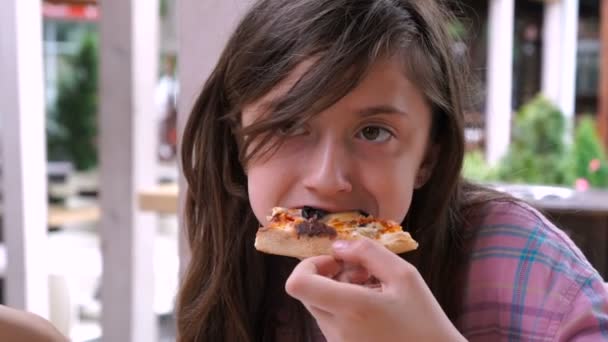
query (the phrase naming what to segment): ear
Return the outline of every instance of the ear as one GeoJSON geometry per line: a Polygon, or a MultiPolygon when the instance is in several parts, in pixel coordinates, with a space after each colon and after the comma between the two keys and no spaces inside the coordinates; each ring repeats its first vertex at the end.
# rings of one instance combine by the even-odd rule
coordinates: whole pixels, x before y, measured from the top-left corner
{"type": "Polygon", "coordinates": [[[415,181],[414,186],[415,189],[419,189],[423,187],[427,183],[431,176],[438,159],[440,150],[439,144],[435,143],[431,143],[427,149],[425,157],[418,170],[415,181]]]}

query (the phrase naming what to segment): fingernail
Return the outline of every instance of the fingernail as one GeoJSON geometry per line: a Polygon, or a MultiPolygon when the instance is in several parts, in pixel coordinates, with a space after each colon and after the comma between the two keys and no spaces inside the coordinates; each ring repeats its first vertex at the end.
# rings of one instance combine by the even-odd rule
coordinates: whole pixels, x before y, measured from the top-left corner
{"type": "Polygon", "coordinates": [[[337,250],[343,250],[347,249],[350,245],[350,242],[348,241],[343,240],[339,240],[333,243],[333,248],[337,250]]]}

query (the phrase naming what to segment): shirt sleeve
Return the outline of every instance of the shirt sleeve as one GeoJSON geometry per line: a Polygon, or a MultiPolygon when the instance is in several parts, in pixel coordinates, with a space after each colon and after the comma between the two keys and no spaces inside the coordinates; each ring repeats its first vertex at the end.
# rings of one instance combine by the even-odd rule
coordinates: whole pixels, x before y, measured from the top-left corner
{"type": "Polygon", "coordinates": [[[583,284],[571,305],[571,310],[562,318],[555,340],[564,342],[569,341],[583,342],[590,341],[608,341],[608,285],[598,276],[589,278],[583,284]]]}
{"type": "Polygon", "coordinates": [[[568,236],[535,210],[520,204],[495,204],[475,221],[475,233],[470,241],[470,251],[467,258],[465,282],[461,313],[456,322],[457,327],[469,341],[608,341],[608,289],[602,278],[568,236]]]}

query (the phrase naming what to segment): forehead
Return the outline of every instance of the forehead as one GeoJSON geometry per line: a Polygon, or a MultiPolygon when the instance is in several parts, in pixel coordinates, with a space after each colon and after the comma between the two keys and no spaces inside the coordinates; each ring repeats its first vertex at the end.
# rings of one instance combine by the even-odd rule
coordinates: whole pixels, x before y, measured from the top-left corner
{"type": "Polygon", "coordinates": [[[312,59],[307,59],[295,67],[288,75],[266,94],[260,98],[250,103],[246,104],[243,108],[242,125],[249,125],[273,104],[277,100],[285,96],[310,68],[313,67],[315,61],[312,59]]]}
{"type": "MultiPolygon", "coordinates": [[[[408,78],[405,68],[396,58],[381,58],[372,64],[359,84],[342,98],[337,101],[332,107],[339,107],[347,109],[358,110],[371,105],[384,105],[389,104],[405,110],[424,110],[426,102],[423,92],[408,78]]],[[[243,107],[242,124],[246,126],[252,123],[266,112],[273,103],[286,95],[310,68],[314,67],[315,61],[310,59],[299,64],[280,82],[264,96],[248,104],[243,107]]],[[[333,77],[341,77],[341,75],[333,75],[333,77]]]]}
{"type": "Polygon", "coordinates": [[[369,105],[379,105],[385,103],[389,103],[403,108],[412,106],[417,103],[421,104],[424,103],[424,95],[420,89],[409,79],[406,71],[402,64],[396,59],[381,59],[374,63],[370,68],[366,76],[357,87],[344,97],[341,102],[347,103],[357,107],[369,105]]]}

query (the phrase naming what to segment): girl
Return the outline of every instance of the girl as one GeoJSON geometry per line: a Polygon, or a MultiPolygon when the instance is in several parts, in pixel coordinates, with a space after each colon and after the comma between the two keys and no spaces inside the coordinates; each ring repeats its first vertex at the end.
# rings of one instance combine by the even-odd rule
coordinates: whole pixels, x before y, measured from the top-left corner
{"type": "Polygon", "coordinates": [[[464,150],[462,65],[456,67],[446,26],[451,19],[437,2],[429,0],[257,0],[237,27],[195,105],[184,133],[182,152],[183,169],[188,183],[185,217],[192,257],[183,281],[178,302],[178,334],[181,341],[385,341],[532,340],[536,341],[595,340],[608,337],[608,297],[601,278],[571,241],[534,209],[509,197],[465,182],[460,175],[464,150]],[[274,206],[291,207],[311,206],[329,211],[362,210],[375,216],[400,222],[420,244],[417,251],[399,256],[370,241],[336,241],[334,255],[309,258],[302,261],[259,253],[252,247],[256,231],[274,206]]]}

